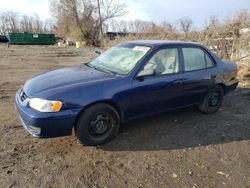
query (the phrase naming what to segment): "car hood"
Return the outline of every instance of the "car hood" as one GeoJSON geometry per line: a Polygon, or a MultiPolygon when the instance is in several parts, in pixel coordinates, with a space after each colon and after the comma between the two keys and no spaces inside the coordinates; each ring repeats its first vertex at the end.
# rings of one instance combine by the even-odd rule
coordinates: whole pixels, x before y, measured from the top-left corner
{"type": "Polygon", "coordinates": [[[114,78],[115,76],[102,72],[95,70],[84,65],[83,66],[73,67],[58,69],[39,74],[36,75],[29,79],[25,84],[23,88],[24,92],[29,96],[35,96],[37,93],[47,91],[47,90],[59,88],[64,87],[71,86],[75,84],[86,84],[105,80],[114,78]]]}

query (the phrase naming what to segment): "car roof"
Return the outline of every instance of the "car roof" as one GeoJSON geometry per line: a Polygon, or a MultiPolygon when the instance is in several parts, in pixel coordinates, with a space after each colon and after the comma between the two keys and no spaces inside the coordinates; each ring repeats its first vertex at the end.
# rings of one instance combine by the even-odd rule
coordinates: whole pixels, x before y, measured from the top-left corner
{"type": "Polygon", "coordinates": [[[127,41],[123,43],[128,43],[132,44],[148,46],[153,47],[169,45],[193,45],[200,46],[200,44],[195,42],[187,41],[183,41],[167,40],[135,40],[131,41],[127,41]]]}

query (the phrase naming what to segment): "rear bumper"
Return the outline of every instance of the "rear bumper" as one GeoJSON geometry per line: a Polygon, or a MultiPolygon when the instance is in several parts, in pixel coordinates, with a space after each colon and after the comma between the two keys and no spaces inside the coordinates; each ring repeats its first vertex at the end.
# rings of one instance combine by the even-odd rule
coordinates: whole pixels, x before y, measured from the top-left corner
{"type": "Polygon", "coordinates": [[[72,134],[72,129],[78,113],[81,110],[64,110],[59,112],[53,113],[47,113],[39,112],[30,108],[28,104],[28,101],[26,100],[22,102],[20,99],[19,95],[19,91],[18,91],[15,98],[16,108],[21,121],[22,125],[29,133],[35,137],[41,138],[45,138],[70,135],[72,134]]]}
{"type": "Polygon", "coordinates": [[[237,88],[238,84],[238,81],[234,83],[225,87],[225,94],[227,94],[233,91],[237,88]]]}

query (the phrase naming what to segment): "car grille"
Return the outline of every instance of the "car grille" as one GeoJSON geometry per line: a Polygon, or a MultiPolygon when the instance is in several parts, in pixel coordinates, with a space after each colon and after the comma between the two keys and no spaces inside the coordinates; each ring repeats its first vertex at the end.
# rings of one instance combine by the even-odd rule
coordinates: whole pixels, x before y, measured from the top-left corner
{"type": "Polygon", "coordinates": [[[21,90],[20,93],[20,99],[22,102],[26,100],[24,99],[27,99],[27,96],[23,90],[21,90]]]}

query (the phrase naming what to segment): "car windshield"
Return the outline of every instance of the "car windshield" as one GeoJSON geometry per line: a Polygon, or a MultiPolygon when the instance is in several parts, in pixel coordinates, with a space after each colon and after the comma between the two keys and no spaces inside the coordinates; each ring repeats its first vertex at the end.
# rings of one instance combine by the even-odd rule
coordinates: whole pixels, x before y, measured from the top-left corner
{"type": "Polygon", "coordinates": [[[88,66],[90,66],[99,70],[105,71],[116,74],[123,75],[128,74],[135,66],[142,57],[149,51],[150,47],[132,45],[134,46],[128,45],[119,45],[111,48],[94,60],[92,62],[88,63],[88,66]]]}

